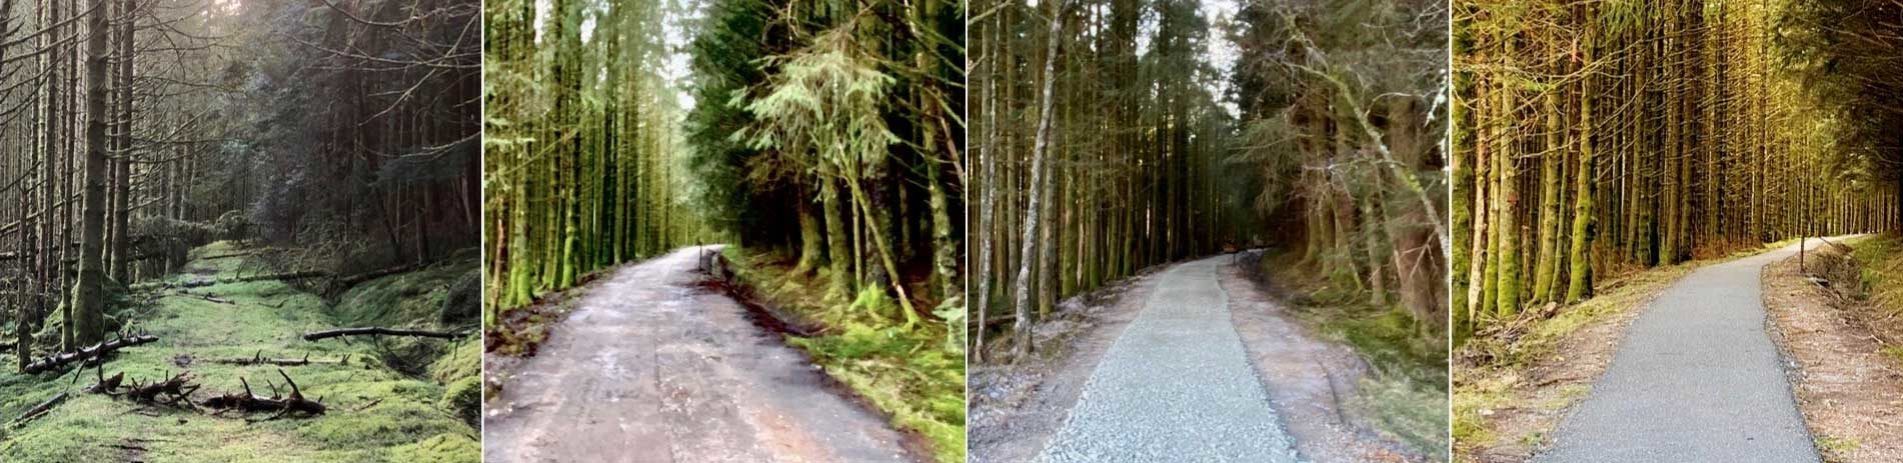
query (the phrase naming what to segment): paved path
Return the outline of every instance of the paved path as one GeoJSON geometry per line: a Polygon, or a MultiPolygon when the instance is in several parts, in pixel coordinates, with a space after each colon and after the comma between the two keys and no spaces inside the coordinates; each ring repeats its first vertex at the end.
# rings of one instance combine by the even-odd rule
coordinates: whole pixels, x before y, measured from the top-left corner
{"type": "Polygon", "coordinates": [[[1695,270],[1666,290],[1634,320],[1606,372],[1593,387],[1591,394],[1560,426],[1551,449],[1534,460],[1547,463],[1686,462],[1813,462],[1820,461],[1797,409],[1776,348],[1766,331],[1767,319],[1760,295],[1760,274],[1763,266],[1796,253],[1793,246],[1695,270]]]}
{"type": "Polygon", "coordinates": [[[649,261],[621,268],[582,295],[574,312],[554,330],[549,341],[504,379],[500,409],[484,418],[485,462],[882,462],[911,460],[896,432],[880,416],[835,392],[804,356],[748,321],[745,310],[727,296],[694,286],[702,278],[697,259],[716,247],[686,248],[649,261]]]}
{"type": "Polygon", "coordinates": [[[1217,256],[1175,266],[1162,275],[1143,310],[1110,347],[1092,373],[1070,415],[1038,460],[1049,462],[1296,462],[1295,453],[1265,390],[1255,374],[1232,323],[1226,295],[1217,282],[1215,271],[1229,257],[1217,256]]]}

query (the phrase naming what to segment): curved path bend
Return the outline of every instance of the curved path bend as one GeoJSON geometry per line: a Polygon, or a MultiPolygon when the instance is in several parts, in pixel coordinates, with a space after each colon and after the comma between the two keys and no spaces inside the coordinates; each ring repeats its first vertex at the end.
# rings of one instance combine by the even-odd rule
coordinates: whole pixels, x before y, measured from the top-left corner
{"type": "Polygon", "coordinates": [[[1068,418],[1037,459],[1046,462],[1296,462],[1292,441],[1281,425],[1267,392],[1254,371],[1231,319],[1227,295],[1217,282],[1216,269],[1230,257],[1218,256],[1178,265],[1163,273],[1141,312],[1122,332],[1093,370],[1068,418]]]}
{"type": "Polygon", "coordinates": [[[504,377],[502,396],[484,419],[485,462],[899,462],[915,460],[883,417],[843,395],[800,353],[749,321],[747,311],[727,295],[697,287],[704,277],[697,262],[717,246],[684,248],[657,258],[618,269],[580,295],[573,313],[553,329],[549,340],[504,377]]]}
{"type": "Polygon", "coordinates": [[[1549,449],[1534,459],[1544,463],[1693,462],[1815,462],[1820,460],[1793,398],[1781,355],[1767,332],[1768,320],[1761,296],[1761,269],[1798,252],[1796,245],[1697,269],[1670,286],[1634,319],[1605,373],[1596,381],[1588,397],[1562,422],[1549,449]]]}

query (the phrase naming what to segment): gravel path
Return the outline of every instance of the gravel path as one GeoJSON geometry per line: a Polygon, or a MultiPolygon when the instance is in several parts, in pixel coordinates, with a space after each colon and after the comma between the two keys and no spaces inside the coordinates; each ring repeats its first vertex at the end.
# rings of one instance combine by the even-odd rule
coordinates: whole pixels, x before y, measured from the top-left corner
{"type": "Polygon", "coordinates": [[[1232,323],[1226,295],[1217,283],[1215,271],[1228,256],[1217,256],[1179,265],[1162,274],[1141,314],[1122,333],[1093,371],[1067,421],[1038,459],[1051,463],[1149,461],[1209,462],[1297,462],[1291,440],[1281,427],[1265,389],[1255,374],[1232,323]]]}
{"type": "Polygon", "coordinates": [[[1590,394],[1560,426],[1550,450],[1534,458],[1544,463],[1603,462],[1810,462],[1820,461],[1792,396],[1779,353],[1766,331],[1766,312],[1760,296],[1760,268],[1797,252],[1795,246],[1697,269],[1666,290],[1634,320],[1610,365],[1590,394]]]}
{"type": "Polygon", "coordinates": [[[744,309],[728,296],[697,287],[699,258],[718,247],[694,247],[619,269],[580,298],[576,310],[554,331],[535,357],[527,358],[504,375],[502,397],[489,401],[484,422],[485,462],[897,462],[914,460],[884,418],[843,395],[800,353],[750,322],[744,309]]]}

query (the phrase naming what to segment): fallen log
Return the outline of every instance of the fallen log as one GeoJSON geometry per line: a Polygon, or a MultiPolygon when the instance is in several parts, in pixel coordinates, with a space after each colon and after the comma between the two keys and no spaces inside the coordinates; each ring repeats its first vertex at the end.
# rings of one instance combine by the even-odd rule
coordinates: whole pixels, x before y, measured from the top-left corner
{"type": "Polygon", "coordinates": [[[139,345],[156,341],[158,337],[150,335],[141,335],[137,336],[125,337],[99,343],[74,352],[68,352],[51,355],[31,363],[21,371],[28,374],[36,374],[61,368],[73,362],[98,358],[124,347],[139,345]]]}
{"type": "Polygon", "coordinates": [[[330,276],[328,272],[320,271],[302,271],[298,272],[291,272],[237,277],[221,279],[195,279],[178,283],[167,282],[138,283],[127,287],[133,290],[141,290],[171,288],[181,288],[185,289],[202,287],[220,284],[228,284],[264,281],[289,281],[330,276]]]}
{"type": "Polygon", "coordinates": [[[250,276],[233,278],[220,281],[220,283],[240,283],[262,281],[279,281],[296,280],[325,277],[331,275],[327,272],[321,271],[302,271],[298,272],[291,272],[250,276]]]}
{"type": "Polygon", "coordinates": [[[361,336],[365,335],[384,336],[398,336],[425,337],[445,339],[457,339],[464,335],[463,333],[400,329],[396,329],[381,327],[360,327],[352,328],[338,329],[314,332],[303,335],[303,339],[307,341],[314,341],[328,338],[344,336],[361,336]]]}
{"type": "Polygon", "coordinates": [[[337,281],[336,287],[340,289],[349,288],[366,281],[396,274],[415,270],[421,268],[421,265],[411,264],[388,268],[349,276],[342,278],[337,281]]]}
{"type": "Polygon", "coordinates": [[[68,398],[68,393],[61,392],[32,408],[10,423],[10,425],[16,426],[27,422],[37,418],[49,412],[53,407],[58,405],[68,398]]]}
{"type": "Polygon", "coordinates": [[[124,378],[124,372],[118,372],[113,376],[109,378],[103,376],[103,367],[96,369],[97,382],[85,389],[88,393],[113,394],[120,388],[124,378]]]}
{"type": "Polygon", "coordinates": [[[209,302],[221,304],[234,304],[233,301],[208,293],[195,293],[188,290],[181,290],[177,295],[195,297],[209,302]]]}
{"type": "Polygon", "coordinates": [[[167,405],[190,404],[189,395],[200,387],[189,383],[189,372],[183,372],[166,380],[145,384],[135,383],[122,395],[137,401],[149,402],[167,405]]]}
{"type": "Polygon", "coordinates": [[[334,362],[322,361],[312,361],[307,352],[303,358],[271,358],[263,357],[261,350],[251,358],[232,358],[211,360],[212,363],[235,365],[260,365],[267,364],[281,366],[301,366],[316,363],[335,363],[347,365],[349,357],[347,355],[334,362]]]}
{"type": "Polygon", "coordinates": [[[238,252],[206,256],[197,258],[197,260],[213,260],[248,256],[259,255],[261,252],[253,251],[245,251],[241,252],[238,252]]]}
{"type": "Polygon", "coordinates": [[[219,413],[234,410],[245,412],[278,412],[265,420],[274,419],[289,414],[300,413],[306,416],[323,415],[328,408],[319,401],[314,401],[303,398],[299,386],[281,369],[277,370],[291,389],[291,395],[286,397],[279,396],[274,385],[273,397],[257,396],[251,389],[246,379],[240,378],[244,392],[227,394],[213,397],[199,404],[205,407],[219,409],[219,413]]]}

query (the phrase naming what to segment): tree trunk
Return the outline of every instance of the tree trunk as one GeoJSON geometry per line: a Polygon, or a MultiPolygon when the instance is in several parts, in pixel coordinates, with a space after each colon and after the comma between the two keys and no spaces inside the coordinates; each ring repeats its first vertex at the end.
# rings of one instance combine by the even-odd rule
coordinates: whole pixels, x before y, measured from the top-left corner
{"type": "Polygon", "coordinates": [[[1015,336],[1015,361],[1027,359],[1032,351],[1031,327],[1032,289],[1031,273],[1041,217],[1039,215],[1043,189],[1039,187],[1046,181],[1045,163],[1052,131],[1053,113],[1054,72],[1062,31],[1063,0],[1054,0],[1051,7],[1043,78],[1039,99],[1039,119],[1032,155],[1029,196],[1026,208],[1020,247],[1021,260],[1015,281],[1014,302],[1016,318],[1013,329],[1015,336]]]}
{"type": "Polygon", "coordinates": [[[88,22],[87,49],[86,64],[87,80],[87,115],[85,172],[81,227],[81,249],[77,282],[73,290],[74,308],[74,342],[83,345],[95,344],[104,337],[104,281],[107,276],[103,258],[107,186],[106,167],[108,163],[106,137],[107,112],[106,103],[108,93],[106,68],[109,51],[106,30],[106,0],[94,0],[88,22]]]}

